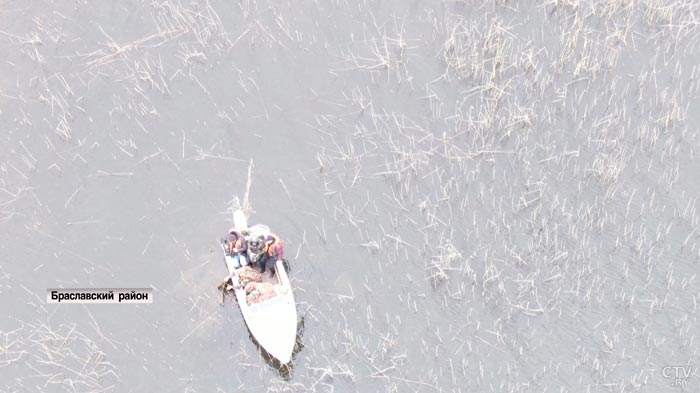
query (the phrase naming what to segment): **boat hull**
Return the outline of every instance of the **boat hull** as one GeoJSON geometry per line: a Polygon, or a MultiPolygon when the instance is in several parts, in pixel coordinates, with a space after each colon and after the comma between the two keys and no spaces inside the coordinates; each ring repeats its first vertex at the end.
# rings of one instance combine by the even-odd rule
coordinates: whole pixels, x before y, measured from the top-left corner
{"type": "MultiPolygon", "coordinates": [[[[276,296],[260,303],[247,304],[245,289],[235,289],[234,292],[244,319],[251,334],[263,349],[284,364],[289,363],[296,343],[297,323],[297,312],[291,285],[282,261],[278,260],[275,264],[277,280],[275,284],[276,296]]],[[[237,271],[234,260],[230,256],[225,255],[226,264],[235,284],[238,280],[237,271]]]]}

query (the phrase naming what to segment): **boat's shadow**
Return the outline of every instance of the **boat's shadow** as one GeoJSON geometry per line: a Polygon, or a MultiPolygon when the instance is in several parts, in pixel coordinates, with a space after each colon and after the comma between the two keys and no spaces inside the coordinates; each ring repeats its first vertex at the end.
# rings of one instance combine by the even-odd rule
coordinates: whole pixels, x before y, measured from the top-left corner
{"type": "Polygon", "coordinates": [[[249,337],[258,349],[262,357],[268,365],[276,371],[284,380],[288,381],[292,379],[294,368],[294,362],[299,352],[303,349],[304,318],[303,316],[298,320],[297,327],[297,332],[295,345],[292,354],[290,362],[286,364],[284,364],[268,353],[255,339],[249,331],[249,337]]]}

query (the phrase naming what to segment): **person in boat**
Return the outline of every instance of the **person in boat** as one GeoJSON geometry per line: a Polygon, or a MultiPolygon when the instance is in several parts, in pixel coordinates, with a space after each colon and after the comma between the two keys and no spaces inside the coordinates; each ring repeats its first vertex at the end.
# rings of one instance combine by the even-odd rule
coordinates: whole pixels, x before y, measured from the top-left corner
{"type": "MultiPolygon", "coordinates": [[[[264,241],[265,237],[262,235],[258,235],[249,239],[248,240],[247,245],[248,259],[252,264],[256,265],[261,266],[260,263],[263,262],[264,246],[264,241]]],[[[264,268],[260,270],[264,272],[264,268]]]]}
{"type": "Polygon", "coordinates": [[[235,267],[240,268],[248,265],[247,254],[247,242],[245,236],[235,229],[230,229],[225,242],[227,253],[232,257],[235,262],[235,267]]]}
{"type": "Polygon", "coordinates": [[[256,252],[257,257],[256,262],[260,267],[261,273],[265,273],[269,266],[271,277],[275,277],[275,261],[284,259],[284,242],[276,235],[270,234],[266,236],[260,236],[255,240],[256,252]]]}

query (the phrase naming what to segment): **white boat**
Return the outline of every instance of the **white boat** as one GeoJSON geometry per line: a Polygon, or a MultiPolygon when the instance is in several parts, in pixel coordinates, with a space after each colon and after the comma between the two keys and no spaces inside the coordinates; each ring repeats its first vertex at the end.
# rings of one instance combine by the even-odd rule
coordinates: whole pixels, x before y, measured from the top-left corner
{"type": "MultiPolygon", "coordinates": [[[[262,348],[284,365],[290,362],[296,342],[297,328],[297,312],[291,285],[282,261],[278,259],[275,263],[275,277],[266,281],[272,283],[275,291],[275,296],[259,303],[248,303],[245,290],[241,288],[233,289],[242,314],[251,334],[262,348]]],[[[265,228],[262,226],[247,227],[247,221],[243,212],[237,211],[234,215],[235,228],[240,232],[265,228]]],[[[236,263],[231,256],[224,252],[226,265],[234,283],[238,283],[238,272],[242,269],[236,269],[236,263]]]]}

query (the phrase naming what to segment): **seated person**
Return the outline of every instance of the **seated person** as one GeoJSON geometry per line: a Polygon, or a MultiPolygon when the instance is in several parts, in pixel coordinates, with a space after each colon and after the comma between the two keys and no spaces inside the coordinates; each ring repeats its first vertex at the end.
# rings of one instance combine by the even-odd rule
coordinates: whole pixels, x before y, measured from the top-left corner
{"type": "Polygon", "coordinates": [[[277,260],[283,259],[284,255],[284,242],[277,236],[273,234],[266,235],[268,236],[260,235],[249,240],[248,245],[248,256],[251,263],[255,263],[260,267],[261,273],[265,273],[268,266],[271,273],[271,277],[275,277],[275,270],[274,265],[277,260]]]}
{"type": "Polygon", "coordinates": [[[246,257],[247,245],[246,238],[239,232],[235,229],[231,229],[228,234],[224,242],[226,249],[226,253],[232,257],[234,261],[234,266],[236,269],[249,265],[246,257]]]}
{"type": "Polygon", "coordinates": [[[264,251],[263,255],[261,259],[261,273],[264,273],[266,269],[266,265],[271,261],[269,268],[272,277],[276,276],[275,275],[275,261],[284,259],[284,241],[274,234],[271,234],[266,237],[265,241],[264,251]]]}

